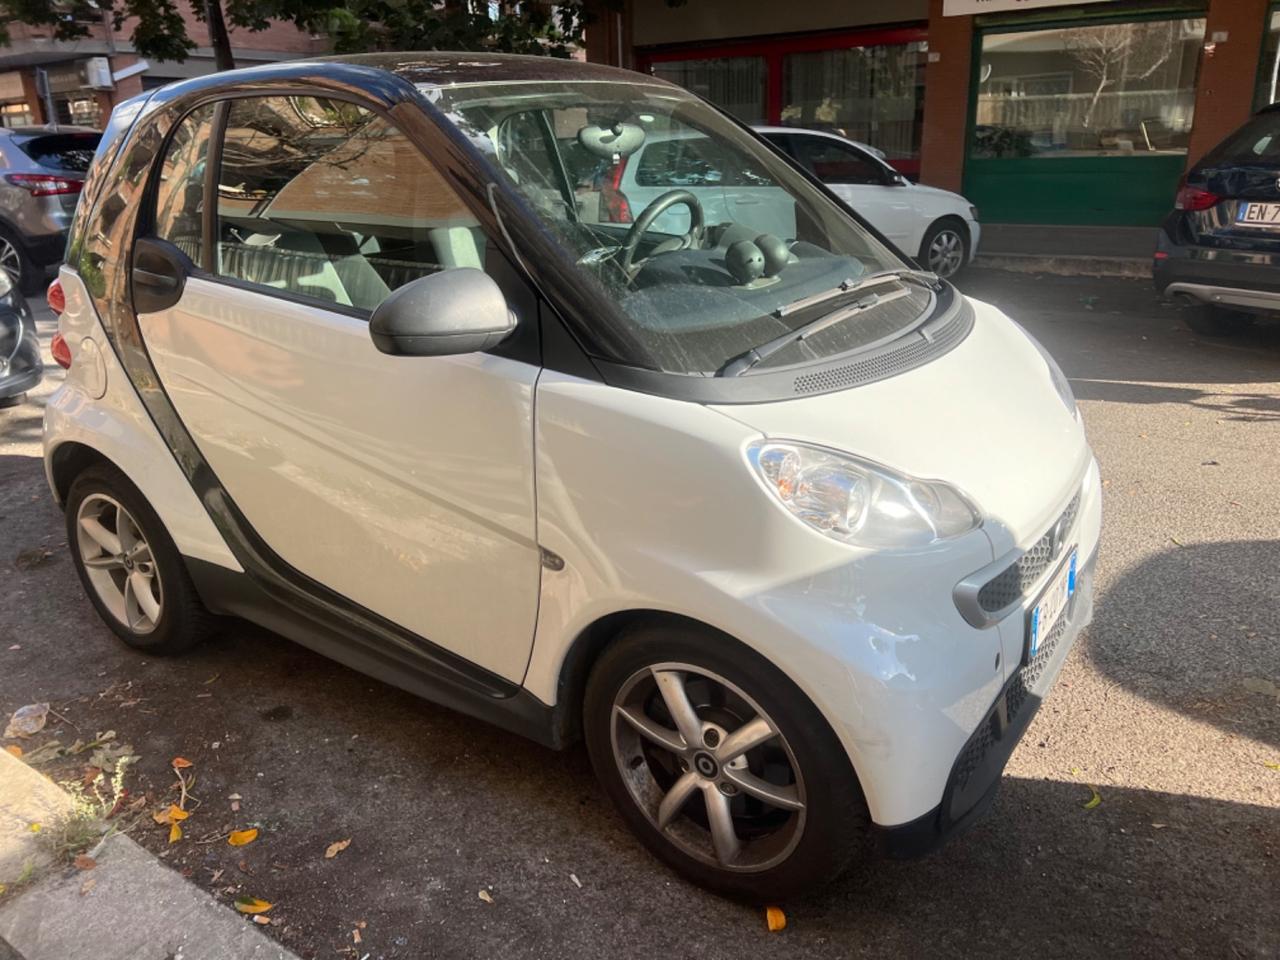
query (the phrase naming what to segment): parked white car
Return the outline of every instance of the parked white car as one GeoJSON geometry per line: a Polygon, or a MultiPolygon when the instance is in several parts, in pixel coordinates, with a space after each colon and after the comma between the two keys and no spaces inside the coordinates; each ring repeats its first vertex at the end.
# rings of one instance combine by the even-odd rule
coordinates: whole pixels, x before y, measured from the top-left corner
{"type": "Polygon", "coordinates": [[[82,585],[109,629],[148,656],[180,653],[234,615],[254,621],[375,677],[556,749],[583,738],[602,784],[640,840],[682,875],[727,895],[774,903],[840,873],[875,835],[893,856],[923,853],[988,808],[1005,764],[1091,615],[1101,513],[1100,480],[1069,385],[1052,358],[1013,320],[904,261],[786,159],[712,107],[671,84],[602,66],[546,58],[402,53],[276,64],[179,82],[117,106],[95,157],[50,304],[60,315],[52,353],[69,371],[45,410],[45,467],[82,585]],[[721,192],[669,185],[697,167],[682,151],[700,136],[741,186],[721,192]],[[634,165],[668,183],[656,196],[633,194],[622,223],[617,171],[634,165]],[[685,228],[660,229],[664,216],[683,206],[685,228]]]}
{"type": "Polygon", "coordinates": [[[787,127],[756,126],[756,131],[788,154],[904,252],[941,277],[951,277],[976,257],[981,233],[977,208],[959,194],[909,181],[887,163],[883,154],[869,149],[866,145],[828,132],[787,127]]]}

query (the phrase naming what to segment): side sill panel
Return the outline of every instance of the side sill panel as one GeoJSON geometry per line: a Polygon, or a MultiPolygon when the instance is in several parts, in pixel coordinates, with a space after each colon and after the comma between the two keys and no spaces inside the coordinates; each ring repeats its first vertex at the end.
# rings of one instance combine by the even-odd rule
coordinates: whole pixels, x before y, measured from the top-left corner
{"type": "Polygon", "coordinates": [[[339,663],[410,693],[557,750],[566,746],[554,709],[523,688],[506,697],[484,696],[428,670],[423,660],[407,650],[402,658],[384,645],[354,642],[348,630],[337,630],[331,620],[310,616],[271,597],[249,575],[185,556],[186,566],[206,607],[216,614],[240,617],[279,634],[339,663]]]}

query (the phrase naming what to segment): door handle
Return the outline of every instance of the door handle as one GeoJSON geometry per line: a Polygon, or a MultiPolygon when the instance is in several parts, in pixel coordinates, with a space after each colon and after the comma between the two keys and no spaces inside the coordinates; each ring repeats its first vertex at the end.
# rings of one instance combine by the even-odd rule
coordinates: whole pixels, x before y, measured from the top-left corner
{"type": "Polygon", "coordinates": [[[178,279],[170,275],[163,274],[141,268],[135,267],[132,272],[134,282],[140,285],[167,292],[176,290],[178,286],[178,279]]]}

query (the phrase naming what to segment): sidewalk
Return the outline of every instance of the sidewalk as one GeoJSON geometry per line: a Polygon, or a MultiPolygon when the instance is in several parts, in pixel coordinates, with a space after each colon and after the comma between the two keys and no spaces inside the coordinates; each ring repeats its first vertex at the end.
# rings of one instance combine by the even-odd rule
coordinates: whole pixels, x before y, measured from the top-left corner
{"type": "Polygon", "coordinates": [[[980,267],[1070,276],[1150,277],[1151,257],[1156,241],[1156,227],[1097,227],[1007,224],[983,224],[981,241],[975,265],[980,267]]]}
{"type": "Polygon", "coordinates": [[[246,920],[168,868],[127,836],[115,835],[95,852],[96,866],[86,871],[54,859],[39,836],[75,811],[72,798],[45,777],[4,751],[0,751],[0,882],[14,887],[0,898],[0,960],[284,960],[296,960],[296,956],[274,942],[246,920]]]}

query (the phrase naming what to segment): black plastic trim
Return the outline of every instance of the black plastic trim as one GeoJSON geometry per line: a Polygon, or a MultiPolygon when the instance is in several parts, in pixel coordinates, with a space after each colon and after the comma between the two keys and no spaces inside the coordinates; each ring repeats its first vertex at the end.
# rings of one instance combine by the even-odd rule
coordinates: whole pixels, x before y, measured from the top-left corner
{"type": "Polygon", "coordinates": [[[945,355],[965,340],[976,323],[971,305],[949,284],[944,285],[931,316],[887,342],[873,348],[839,354],[820,362],[808,362],[731,377],[683,375],[639,368],[598,359],[593,360],[607,383],[624,388],[690,402],[724,405],[770,402],[828,393],[858,387],[901,374],[945,355]]]}
{"type": "Polygon", "coordinates": [[[556,710],[522,688],[503,698],[478,695],[428,667],[417,653],[400,648],[352,643],[350,631],[335,627],[333,619],[282,603],[265,590],[252,576],[186,556],[185,563],[203,603],[214,613],[241,617],[266,628],[338,662],[415,695],[559,750],[565,745],[556,716],[556,710]]]}

